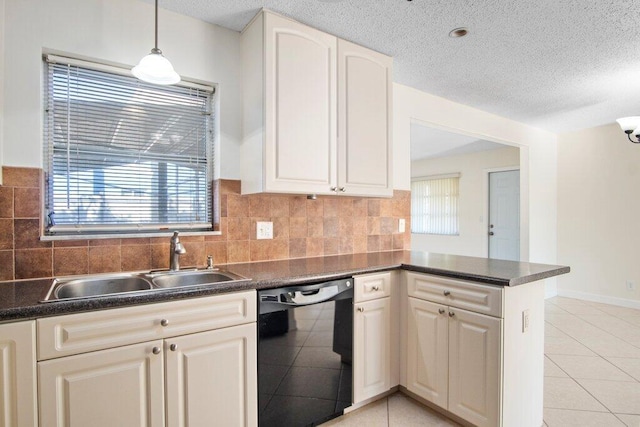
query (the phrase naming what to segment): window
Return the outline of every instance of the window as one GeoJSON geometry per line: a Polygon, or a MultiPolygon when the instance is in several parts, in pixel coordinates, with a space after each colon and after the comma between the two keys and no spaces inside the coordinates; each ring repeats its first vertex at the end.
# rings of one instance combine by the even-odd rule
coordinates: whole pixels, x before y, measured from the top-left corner
{"type": "Polygon", "coordinates": [[[459,174],[442,176],[421,178],[412,181],[411,188],[411,228],[413,233],[448,235],[458,235],[458,209],[459,187],[459,174]]]}
{"type": "Polygon", "coordinates": [[[47,219],[47,235],[72,234],[101,234],[181,229],[186,230],[211,230],[213,219],[212,183],[213,175],[213,88],[189,83],[178,86],[161,86],[144,83],[131,76],[128,71],[50,55],[45,58],[46,79],[45,104],[45,169],[46,175],[45,204],[47,219]]]}

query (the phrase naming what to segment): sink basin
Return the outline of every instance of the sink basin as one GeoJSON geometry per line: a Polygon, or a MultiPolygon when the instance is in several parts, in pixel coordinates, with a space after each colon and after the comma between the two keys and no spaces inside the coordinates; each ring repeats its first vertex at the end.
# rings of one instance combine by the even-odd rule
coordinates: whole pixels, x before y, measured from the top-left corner
{"type": "Polygon", "coordinates": [[[245,279],[232,273],[219,271],[181,271],[177,272],[164,273],[153,277],[152,282],[157,288],[168,288],[190,286],[208,285],[217,283],[243,280],[245,279]]]}
{"type": "Polygon", "coordinates": [[[145,273],[117,273],[63,278],[54,280],[43,302],[48,302],[73,299],[86,298],[146,291],[158,291],[163,289],[176,288],[188,286],[199,286],[214,285],[218,283],[240,282],[250,280],[226,271],[198,270],[184,270],[182,271],[168,271],[145,273]]]}
{"type": "Polygon", "coordinates": [[[101,277],[97,276],[72,279],[55,279],[49,292],[45,300],[48,301],[77,298],[82,298],[123,293],[149,290],[154,287],[149,281],[142,277],[134,275],[110,275],[101,277]]]}

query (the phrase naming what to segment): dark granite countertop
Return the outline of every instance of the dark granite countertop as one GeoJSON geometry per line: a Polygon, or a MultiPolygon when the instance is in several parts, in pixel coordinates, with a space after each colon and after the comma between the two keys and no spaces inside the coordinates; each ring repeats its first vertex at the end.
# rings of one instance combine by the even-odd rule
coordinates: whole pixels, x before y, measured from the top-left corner
{"type": "Polygon", "coordinates": [[[243,283],[226,284],[222,283],[206,287],[188,287],[158,290],[75,300],[42,303],[52,280],[30,280],[0,283],[0,322],[22,320],[124,306],[183,299],[251,289],[264,289],[348,277],[353,275],[400,268],[407,270],[501,286],[515,286],[567,273],[570,267],[461,256],[409,251],[385,252],[332,256],[225,265],[226,270],[252,279],[243,283]]]}

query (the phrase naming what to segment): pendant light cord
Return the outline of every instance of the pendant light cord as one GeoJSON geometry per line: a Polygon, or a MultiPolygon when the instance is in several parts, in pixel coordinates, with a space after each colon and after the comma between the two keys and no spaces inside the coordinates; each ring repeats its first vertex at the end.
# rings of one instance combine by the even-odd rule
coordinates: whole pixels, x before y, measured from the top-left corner
{"type": "Polygon", "coordinates": [[[155,0],[155,46],[155,50],[158,50],[158,0],[155,0]]]}

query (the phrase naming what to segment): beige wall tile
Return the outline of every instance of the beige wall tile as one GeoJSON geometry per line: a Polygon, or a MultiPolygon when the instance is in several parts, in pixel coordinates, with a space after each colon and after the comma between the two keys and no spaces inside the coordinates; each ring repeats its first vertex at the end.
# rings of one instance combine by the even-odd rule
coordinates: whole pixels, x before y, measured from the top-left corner
{"type": "Polygon", "coordinates": [[[14,250],[0,250],[0,280],[4,281],[7,280],[14,280],[14,250]]]}
{"type": "Polygon", "coordinates": [[[98,273],[115,272],[120,271],[121,265],[121,248],[118,244],[113,246],[89,246],[89,273],[98,273]]]}
{"type": "Polygon", "coordinates": [[[41,278],[53,277],[52,265],[53,267],[53,258],[52,249],[49,248],[45,249],[15,249],[15,278],[18,279],[41,278]]]}
{"type": "Polygon", "coordinates": [[[14,218],[14,187],[0,186],[0,218],[14,218]]]}
{"type": "Polygon", "coordinates": [[[88,264],[89,251],[88,247],[70,247],[68,248],[54,248],[53,253],[54,259],[53,276],[88,274],[89,270],[89,262],[88,264]]]}
{"type": "Polygon", "coordinates": [[[40,202],[40,192],[39,188],[21,188],[19,187],[14,189],[14,218],[39,218],[41,213],[40,210],[41,203],[40,202]]]}
{"type": "Polygon", "coordinates": [[[33,168],[11,167],[3,166],[3,185],[9,187],[28,187],[39,188],[41,183],[41,169],[33,168]]]}

